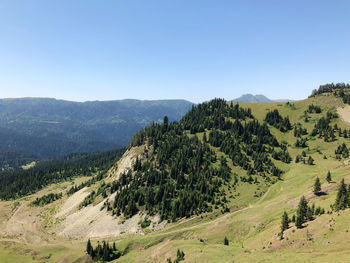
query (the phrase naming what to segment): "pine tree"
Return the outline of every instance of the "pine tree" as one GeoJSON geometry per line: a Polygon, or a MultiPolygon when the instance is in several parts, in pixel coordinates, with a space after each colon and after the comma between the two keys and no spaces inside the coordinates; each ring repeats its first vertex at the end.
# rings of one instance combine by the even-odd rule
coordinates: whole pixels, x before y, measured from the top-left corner
{"type": "Polygon", "coordinates": [[[296,218],[295,222],[295,226],[298,228],[302,228],[303,221],[302,217],[298,215],[296,218]]]}
{"type": "Polygon", "coordinates": [[[93,247],[92,247],[90,239],[88,239],[86,250],[87,254],[91,255],[92,253],[91,252],[93,249],[93,247]]]}
{"type": "Polygon", "coordinates": [[[332,180],[330,171],[328,171],[326,179],[329,184],[331,181],[332,180]]]}
{"type": "Polygon", "coordinates": [[[343,178],[339,186],[336,199],[334,206],[333,206],[336,211],[343,210],[347,207],[348,200],[347,199],[347,191],[346,186],[344,180],[343,178]]]}
{"type": "Polygon", "coordinates": [[[224,241],[224,245],[228,246],[229,244],[228,238],[225,236],[224,241]]]}
{"type": "Polygon", "coordinates": [[[308,159],[308,164],[311,165],[315,164],[314,163],[314,160],[310,155],[308,159]]]}
{"type": "Polygon", "coordinates": [[[283,238],[283,232],[289,228],[289,220],[288,215],[286,211],[285,210],[282,216],[281,227],[281,232],[280,234],[282,240],[283,238]]]}
{"type": "Polygon", "coordinates": [[[313,215],[315,215],[315,204],[312,204],[311,210],[313,215]]]}
{"type": "Polygon", "coordinates": [[[163,122],[164,126],[164,129],[167,130],[169,121],[167,116],[164,116],[163,122]]]}
{"type": "Polygon", "coordinates": [[[313,221],[313,214],[312,210],[308,205],[306,215],[307,220],[311,221],[312,219],[313,221]]]}
{"type": "Polygon", "coordinates": [[[299,203],[297,211],[296,226],[299,228],[301,228],[302,224],[306,221],[307,215],[307,209],[308,207],[307,202],[304,196],[302,196],[299,203]]]}
{"type": "Polygon", "coordinates": [[[320,181],[318,177],[317,176],[314,184],[314,188],[313,191],[315,195],[318,195],[320,193],[321,189],[321,185],[320,181]]]}
{"type": "Polygon", "coordinates": [[[184,260],[185,253],[181,250],[179,248],[177,251],[177,257],[174,262],[175,263],[179,262],[184,260]]]}
{"type": "Polygon", "coordinates": [[[107,245],[105,241],[103,244],[103,255],[102,257],[103,261],[108,261],[110,260],[109,255],[109,246],[107,242],[107,245]]]}
{"type": "Polygon", "coordinates": [[[295,223],[296,219],[295,215],[293,215],[291,221],[295,223]]]}
{"type": "Polygon", "coordinates": [[[207,139],[206,132],[204,132],[203,137],[203,141],[206,142],[207,142],[207,139]]]}

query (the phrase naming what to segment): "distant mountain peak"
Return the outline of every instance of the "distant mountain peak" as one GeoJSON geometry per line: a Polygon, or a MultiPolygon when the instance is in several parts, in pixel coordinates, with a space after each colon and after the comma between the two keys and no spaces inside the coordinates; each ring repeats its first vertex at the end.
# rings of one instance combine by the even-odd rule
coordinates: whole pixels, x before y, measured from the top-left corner
{"type": "Polygon", "coordinates": [[[283,102],[292,101],[294,100],[284,99],[280,99],[272,100],[268,98],[264,95],[260,94],[255,95],[251,94],[245,94],[241,96],[230,101],[233,101],[231,102],[251,103],[274,102],[283,102]]]}

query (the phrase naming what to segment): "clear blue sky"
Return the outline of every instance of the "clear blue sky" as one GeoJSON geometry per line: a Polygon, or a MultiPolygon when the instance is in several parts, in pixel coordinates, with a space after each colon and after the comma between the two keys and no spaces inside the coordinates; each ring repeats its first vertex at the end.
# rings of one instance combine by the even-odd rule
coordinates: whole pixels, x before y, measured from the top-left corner
{"type": "Polygon", "coordinates": [[[26,96],[53,97],[72,100],[107,100],[129,98],[152,99],[183,98],[197,103],[216,97],[231,99],[245,93],[264,94],[271,98],[303,99],[321,84],[331,82],[350,82],[350,1],[312,1],[258,0],[254,1],[214,0],[163,0],[121,1],[73,0],[66,1],[40,0],[0,0],[0,97],[22,97],[26,96]]]}

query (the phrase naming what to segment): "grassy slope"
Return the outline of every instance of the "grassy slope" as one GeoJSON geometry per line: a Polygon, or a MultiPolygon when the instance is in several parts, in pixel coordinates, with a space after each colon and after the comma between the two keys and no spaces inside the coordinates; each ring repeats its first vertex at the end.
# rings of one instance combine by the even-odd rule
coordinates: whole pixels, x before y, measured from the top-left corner
{"type": "MultiPolygon", "coordinates": [[[[305,195],[310,202],[330,210],[329,205],[334,202],[337,184],[343,177],[349,182],[350,178],[347,174],[350,168],[344,165],[342,161],[334,160],[334,149],[343,141],[349,140],[341,138],[336,142],[326,143],[321,140],[309,141],[310,154],[315,160],[316,165],[312,166],[292,163],[288,166],[284,165],[288,170],[281,181],[270,187],[267,193],[259,200],[245,209],[227,214],[207,223],[205,218],[200,224],[196,219],[189,220],[186,227],[174,227],[178,232],[174,231],[170,228],[163,231],[165,240],[158,245],[146,250],[134,250],[117,262],[152,262],[156,261],[164,262],[167,256],[175,257],[176,249],[180,248],[185,251],[186,262],[300,262],[310,261],[327,262],[335,261],[340,262],[347,262],[350,257],[350,251],[347,244],[350,239],[350,233],[346,232],[350,211],[346,211],[339,214],[324,215],[309,223],[307,228],[296,230],[293,234],[294,226],[285,233],[285,239],[281,242],[277,236],[279,231],[281,215],[285,209],[290,214],[295,213],[296,207],[301,196],[305,195]],[[327,191],[327,196],[315,197],[312,193],[312,188],[316,175],[320,177],[323,189],[327,191]],[[333,183],[329,184],[324,181],[328,170],[332,171],[333,183]],[[230,246],[223,246],[224,235],[230,240],[230,246]],[[322,158],[324,153],[328,157],[327,161],[322,158]],[[320,149],[323,154],[317,153],[316,148],[320,149]],[[307,241],[308,237],[312,237],[313,241],[307,241]],[[201,238],[206,242],[199,242],[201,238]]],[[[328,104],[337,107],[343,104],[332,96],[322,96],[322,97],[296,102],[294,110],[283,103],[272,103],[240,104],[252,108],[253,115],[262,121],[268,110],[277,108],[283,116],[289,115],[292,123],[299,122],[311,132],[315,119],[322,115],[311,114],[312,118],[309,123],[304,123],[302,116],[304,111],[309,104],[324,105],[325,109],[322,114],[325,114],[328,104]]],[[[302,149],[293,147],[295,140],[292,131],[284,135],[272,127],[273,132],[280,141],[285,139],[290,145],[289,150],[294,160],[296,155],[301,153],[302,149]]],[[[161,233],[153,233],[146,238],[159,236],[161,233]]],[[[143,237],[138,237],[141,246],[145,242],[143,237]]],[[[336,121],[344,128],[344,124],[340,119],[336,121]]]]}
{"type": "MultiPolygon", "coordinates": [[[[238,186],[237,191],[241,193],[231,204],[231,213],[222,215],[218,212],[169,224],[166,229],[143,236],[125,236],[109,239],[117,241],[118,248],[122,250],[127,248],[128,253],[115,262],[165,262],[168,257],[175,258],[177,248],[181,248],[185,253],[185,262],[332,262],[347,262],[350,257],[350,250],[348,246],[350,239],[349,225],[350,215],[350,210],[339,213],[325,214],[308,223],[308,227],[294,232],[294,226],[285,232],[285,239],[280,241],[277,235],[279,231],[281,215],[285,209],[290,214],[294,213],[300,197],[304,194],[310,202],[329,210],[329,205],[334,202],[337,183],[344,177],[346,181],[350,183],[349,166],[344,165],[343,161],[334,160],[334,151],[337,146],[346,139],[340,138],[336,142],[326,143],[319,139],[309,142],[310,153],[315,160],[315,166],[292,163],[290,165],[280,164],[287,171],[284,175],[283,179],[270,187],[260,199],[252,196],[259,186],[245,184],[238,186]],[[316,198],[312,193],[312,187],[316,176],[320,176],[322,187],[329,194],[316,198]],[[328,169],[332,172],[333,183],[326,183],[325,179],[328,169]],[[226,235],[231,245],[223,246],[223,240],[226,235]],[[322,150],[322,155],[315,151],[316,147],[322,150]],[[323,154],[327,156],[327,160],[323,160],[323,154]]],[[[31,253],[37,252],[40,256],[34,258],[39,261],[55,262],[59,259],[64,258],[69,262],[85,262],[84,253],[85,241],[77,240],[69,241],[59,239],[50,246],[26,245],[31,250],[22,257],[21,262],[32,262],[30,257],[26,257],[31,253]],[[50,259],[43,259],[52,252],[50,259]]],[[[310,132],[314,124],[312,119],[309,123],[305,123],[301,117],[308,104],[341,106],[343,104],[330,95],[296,102],[294,110],[283,103],[272,103],[240,104],[251,108],[255,117],[262,121],[268,110],[277,108],[283,116],[289,115],[291,123],[301,122],[310,132]]],[[[294,160],[296,155],[301,153],[302,149],[293,147],[295,140],[292,131],[286,134],[282,134],[275,129],[271,128],[279,141],[284,140],[290,144],[289,151],[294,160]]],[[[2,242],[0,246],[0,257],[14,255],[8,250],[4,250],[2,246],[10,244],[2,242]]],[[[19,245],[11,243],[11,247],[18,250],[19,245]]],[[[340,120],[336,120],[343,128],[346,124],[340,120]]],[[[318,118],[322,115],[311,114],[312,118],[318,118]]],[[[238,168],[237,173],[244,173],[238,168]]],[[[262,192],[266,189],[260,186],[262,192]]]]}

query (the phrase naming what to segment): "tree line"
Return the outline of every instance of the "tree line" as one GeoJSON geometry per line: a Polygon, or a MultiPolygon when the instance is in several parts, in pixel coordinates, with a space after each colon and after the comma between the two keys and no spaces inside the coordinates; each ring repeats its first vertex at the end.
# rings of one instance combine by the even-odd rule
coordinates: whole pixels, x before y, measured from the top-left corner
{"type": "Polygon", "coordinates": [[[45,195],[38,198],[38,196],[32,203],[32,205],[37,206],[43,206],[47,204],[51,203],[61,198],[62,198],[62,193],[54,194],[55,193],[51,193],[46,195],[45,195]]]}
{"type": "MultiPolygon", "coordinates": [[[[319,207],[315,207],[315,205],[309,206],[305,196],[302,196],[299,202],[296,214],[292,216],[292,218],[289,217],[287,212],[285,210],[282,216],[281,223],[281,232],[279,234],[282,240],[284,231],[290,227],[290,223],[294,222],[296,227],[299,229],[304,227],[304,223],[313,220],[315,216],[323,215],[325,212],[324,208],[319,207]]],[[[343,210],[350,207],[350,185],[346,186],[344,179],[342,179],[339,185],[337,193],[335,202],[331,206],[332,211],[338,211],[343,210]]],[[[322,190],[321,183],[319,177],[316,177],[313,187],[313,193],[317,196],[322,194],[322,190]]],[[[326,180],[329,184],[332,180],[331,174],[329,170],[326,177],[326,180]]]]}
{"type": "Polygon", "coordinates": [[[329,84],[320,85],[318,89],[314,89],[309,97],[314,97],[321,94],[328,93],[339,92],[339,93],[345,90],[350,88],[350,84],[340,83],[335,83],[337,84],[331,83],[327,83],[329,84]]]}

